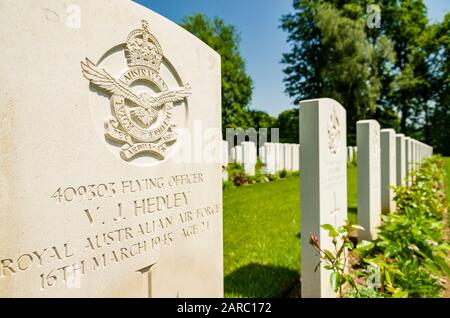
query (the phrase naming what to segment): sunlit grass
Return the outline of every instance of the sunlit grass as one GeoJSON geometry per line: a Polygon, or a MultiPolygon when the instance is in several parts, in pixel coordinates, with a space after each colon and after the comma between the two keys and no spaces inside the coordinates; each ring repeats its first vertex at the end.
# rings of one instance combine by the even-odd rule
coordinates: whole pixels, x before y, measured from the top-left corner
{"type": "MultiPolygon", "coordinates": [[[[289,177],[289,178],[262,184],[241,187],[224,190],[224,251],[225,297],[280,297],[286,294],[299,279],[300,263],[300,186],[299,177],[289,177]]],[[[351,166],[348,170],[348,193],[350,218],[356,220],[357,195],[356,190],[357,180],[355,167],[351,166]]]]}

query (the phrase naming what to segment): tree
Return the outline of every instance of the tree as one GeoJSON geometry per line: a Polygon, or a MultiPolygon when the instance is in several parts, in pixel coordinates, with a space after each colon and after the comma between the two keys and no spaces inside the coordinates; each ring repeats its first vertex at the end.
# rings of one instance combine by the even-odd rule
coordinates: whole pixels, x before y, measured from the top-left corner
{"type": "Polygon", "coordinates": [[[434,107],[430,115],[430,121],[432,124],[430,131],[430,137],[431,143],[436,147],[435,151],[447,156],[450,155],[450,135],[449,131],[450,123],[450,13],[447,13],[442,23],[434,26],[435,36],[435,45],[432,49],[432,53],[428,62],[433,66],[433,76],[431,80],[433,88],[432,90],[433,94],[434,107]]]}
{"type": "Polygon", "coordinates": [[[422,0],[381,0],[380,4],[382,9],[382,18],[381,29],[368,30],[369,36],[373,39],[381,34],[385,35],[391,39],[397,57],[393,69],[384,74],[386,80],[382,82],[385,89],[384,98],[380,100],[380,104],[394,108],[400,113],[400,131],[416,138],[428,139],[422,128],[429,126],[429,115],[423,113],[428,111],[428,102],[431,97],[431,90],[429,78],[427,61],[428,53],[425,46],[430,44],[427,35],[429,29],[426,8],[422,0]]]}
{"type": "Polygon", "coordinates": [[[395,57],[391,41],[385,36],[380,36],[374,41],[370,41],[365,31],[366,25],[365,12],[360,1],[326,1],[294,0],[294,13],[283,16],[281,28],[288,33],[288,41],[292,46],[291,52],[284,54],[282,60],[287,66],[284,70],[286,76],[285,80],[286,92],[298,102],[303,99],[330,97],[341,103],[347,109],[347,122],[349,143],[355,143],[356,120],[372,117],[376,112],[381,90],[381,76],[378,71],[392,63],[395,57]]]}
{"type": "Polygon", "coordinates": [[[271,128],[275,126],[276,122],[276,118],[273,117],[267,113],[263,111],[257,110],[250,110],[249,112],[253,125],[254,129],[265,128],[271,128]]]}
{"type": "Polygon", "coordinates": [[[271,132],[271,128],[275,127],[276,125],[276,118],[263,111],[257,110],[251,110],[248,112],[251,118],[252,123],[252,127],[254,127],[256,131],[258,136],[260,136],[261,130],[260,132],[260,128],[265,128],[267,129],[265,134],[263,134],[267,137],[267,141],[271,140],[272,137],[271,132]]]}
{"type": "Polygon", "coordinates": [[[299,143],[299,109],[297,108],[284,111],[279,114],[276,125],[279,129],[279,136],[280,142],[285,143],[299,143]]]}
{"type": "Polygon", "coordinates": [[[252,80],[246,72],[245,63],[239,52],[239,46],[240,38],[234,26],[226,24],[223,20],[219,18],[209,19],[202,14],[196,14],[194,15],[185,17],[182,22],[181,26],[202,40],[221,55],[222,85],[222,127],[224,131],[227,127],[232,128],[241,127],[245,129],[253,125],[251,115],[248,111],[248,106],[251,100],[252,90],[252,80]]]}

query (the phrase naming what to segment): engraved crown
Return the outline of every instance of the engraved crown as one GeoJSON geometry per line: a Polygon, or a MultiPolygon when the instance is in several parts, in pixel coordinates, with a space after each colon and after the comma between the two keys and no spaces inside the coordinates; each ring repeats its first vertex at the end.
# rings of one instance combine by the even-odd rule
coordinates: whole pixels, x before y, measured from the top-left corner
{"type": "Polygon", "coordinates": [[[156,39],[149,31],[148,26],[148,22],[142,19],[142,29],[138,29],[134,30],[128,35],[125,53],[129,67],[138,66],[145,66],[149,67],[157,72],[159,72],[160,65],[163,57],[163,53],[160,44],[156,39]]]}

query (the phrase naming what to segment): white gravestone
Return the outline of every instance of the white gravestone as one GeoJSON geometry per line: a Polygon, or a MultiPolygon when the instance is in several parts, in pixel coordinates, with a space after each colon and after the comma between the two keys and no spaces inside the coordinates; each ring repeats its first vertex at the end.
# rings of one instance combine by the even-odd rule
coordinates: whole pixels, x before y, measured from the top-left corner
{"type": "Polygon", "coordinates": [[[337,101],[326,98],[303,101],[300,104],[300,143],[302,149],[300,153],[301,185],[301,247],[301,291],[302,297],[336,297],[330,286],[330,271],[324,268],[322,263],[316,271],[314,271],[320,260],[314,248],[309,244],[309,236],[311,232],[317,235],[322,248],[332,250],[333,246],[327,232],[319,226],[326,224],[330,224],[336,227],[343,225],[347,217],[347,186],[346,145],[346,111],[337,101]]]}
{"type": "Polygon", "coordinates": [[[254,142],[243,142],[241,143],[243,154],[243,166],[245,174],[249,175],[250,176],[254,176],[255,174],[255,167],[257,160],[257,155],[256,146],[254,142]]]}
{"type": "Polygon", "coordinates": [[[285,143],[287,144],[283,144],[284,152],[284,166],[287,171],[292,171],[292,146],[293,145],[285,143]]]}
{"type": "Polygon", "coordinates": [[[421,142],[419,142],[418,152],[419,164],[422,164],[423,162],[423,150],[424,144],[421,142]]]}
{"type": "Polygon", "coordinates": [[[220,55],[175,23],[131,1],[105,0],[78,0],[74,2],[82,14],[79,25],[69,15],[68,4],[54,0],[30,1],[2,1],[0,13],[0,43],[2,50],[0,81],[0,144],[0,297],[223,297],[222,191],[219,154],[221,145],[221,86],[220,55]],[[201,157],[195,162],[179,163],[183,152],[197,152],[184,138],[190,132],[195,140],[208,139],[212,160],[201,157]]]}
{"type": "Polygon", "coordinates": [[[409,187],[410,185],[411,187],[411,179],[410,174],[412,171],[412,149],[411,151],[412,145],[412,141],[410,137],[405,137],[405,166],[407,181],[406,185],[409,187]]]}
{"type": "Polygon", "coordinates": [[[263,164],[267,163],[265,161],[265,147],[264,145],[260,147],[259,148],[258,157],[262,164],[263,164]]]}
{"type": "Polygon", "coordinates": [[[375,120],[363,120],[357,122],[358,174],[358,223],[366,230],[359,232],[362,239],[370,240],[376,238],[377,228],[381,223],[381,195],[380,191],[381,187],[380,160],[380,124],[375,120]]]}
{"type": "Polygon", "coordinates": [[[264,151],[265,160],[264,171],[265,174],[274,175],[276,172],[276,144],[274,143],[265,143],[264,146],[265,150],[264,151]]]}
{"type": "Polygon", "coordinates": [[[292,145],[293,149],[292,151],[293,161],[293,171],[299,171],[300,163],[300,145],[298,144],[294,144],[292,145]]]}
{"type": "Polygon", "coordinates": [[[279,172],[285,169],[284,164],[284,144],[278,143],[276,143],[276,168],[277,172],[279,172]]]}
{"type": "Polygon", "coordinates": [[[395,194],[393,188],[397,185],[396,160],[396,137],[395,130],[391,129],[382,129],[380,133],[381,135],[381,208],[383,213],[389,213],[394,211],[396,207],[394,199],[395,194]]]}
{"type": "Polygon", "coordinates": [[[420,142],[418,141],[416,141],[415,153],[416,169],[417,171],[420,167],[420,163],[421,165],[420,158],[420,142]]]}
{"type": "Polygon", "coordinates": [[[397,134],[396,137],[396,171],[397,177],[396,179],[397,185],[405,185],[406,170],[405,163],[405,136],[402,134],[397,134]]]}
{"type": "Polygon", "coordinates": [[[231,162],[236,163],[236,148],[234,147],[233,146],[230,150],[230,158],[231,162]]]}
{"type": "Polygon", "coordinates": [[[233,148],[235,148],[235,152],[236,162],[238,164],[242,164],[243,162],[243,152],[242,145],[237,145],[233,148]]]}

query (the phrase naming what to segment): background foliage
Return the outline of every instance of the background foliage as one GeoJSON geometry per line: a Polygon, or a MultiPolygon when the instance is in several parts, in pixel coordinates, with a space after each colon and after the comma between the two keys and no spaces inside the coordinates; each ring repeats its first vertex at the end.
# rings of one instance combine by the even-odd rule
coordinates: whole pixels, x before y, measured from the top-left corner
{"type": "MultiPolygon", "coordinates": [[[[321,97],[328,97],[338,100],[347,110],[348,144],[355,144],[356,121],[368,118],[377,119],[383,127],[389,127],[434,146],[436,152],[449,156],[450,124],[450,63],[449,59],[450,37],[450,12],[441,23],[429,23],[427,16],[427,9],[422,0],[293,0],[293,11],[281,17],[281,28],[286,32],[290,50],[284,54],[281,60],[284,65],[286,93],[294,99],[295,106],[300,100],[321,97]],[[369,28],[367,22],[373,12],[366,10],[370,4],[379,4],[381,19],[379,28],[369,28]]],[[[222,58],[222,129],[227,127],[258,128],[279,127],[281,142],[298,142],[298,107],[282,112],[277,119],[263,111],[249,108],[253,88],[252,79],[246,71],[245,63],[239,51],[239,34],[235,27],[218,18],[211,19],[201,14],[185,17],[182,26],[198,37],[218,52],[222,58]]]]}
{"type": "Polygon", "coordinates": [[[446,142],[450,136],[447,128],[450,124],[449,87],[450,78],[449,67],[449,12],[442,23],[429,24],[426,8],[422,0],[346,0],[293,0],[294,11],[282,17],[281,26],[288,35],[291,50],[283,55],[282,63],[286,64],[285,73],[286,92],[298,102],[303,99],[322,97],[330,97],[336,99],[347,109],[349,140],[349,144],[355,144],[355,124],[358,119],[375,118],[385,127],[390,127],[435,146],[435,150],[446,155],[450,154],[450,148],[446,142]],[[381,19],[380,28],[369,28],[366,23],[371,12],[367,12],[368,5],[376,3],[380,6],[381,19]]]}

